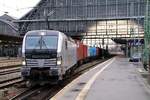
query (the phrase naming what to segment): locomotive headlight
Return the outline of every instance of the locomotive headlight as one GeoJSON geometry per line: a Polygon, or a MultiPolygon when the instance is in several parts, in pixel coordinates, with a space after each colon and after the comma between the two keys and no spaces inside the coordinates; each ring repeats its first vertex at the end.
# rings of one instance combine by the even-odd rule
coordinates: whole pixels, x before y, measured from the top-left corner
{"type": "Polygon", "coordinates": [[[57,59],[57,65],[61,65],[62,63],[62,59],[63,58],[59,57],[57,59]]]}
{"type": "Polygon", "coordinates": [[[22,58],[22,65],[24,65],[25,67],[26,63],[25,58],[22,58]]]}
{"type": "Polygon", "coordinates": [[[24,61],[22,61],[22,65],[26,65],[26,62],[24,61]]]}
{"type": "Polygon", "coordinates": [[[57,61],[57,65],[61,65],[61,61],[57,61]]]}

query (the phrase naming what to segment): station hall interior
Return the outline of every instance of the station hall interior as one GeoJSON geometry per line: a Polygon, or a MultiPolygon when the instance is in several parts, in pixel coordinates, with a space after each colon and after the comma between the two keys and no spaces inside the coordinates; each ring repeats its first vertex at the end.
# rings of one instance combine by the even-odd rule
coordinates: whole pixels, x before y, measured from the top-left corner
{"type": "Polygon", "coordinates": [[[133,55],[133,52],[142,52],[144,48],[144,19],[146,15],[146,0],[42,0],[34,7],[30,11],[24,15],[19,19],[15,19],[10,16],[7,12],[3,15],[0,18],[1,43],[0,56],[20,56],[19,50],[21,49],[21,45],[22,39],[25,33],[31,30],[49,29],[58,30],[73,38],[81,40],[83,43],[93,47],[96,46],[107,49],[112,53],[119,52],[124,54],[129,57],[133,55]],[[11,50],[10,47],[14,47],[11,50]]]}

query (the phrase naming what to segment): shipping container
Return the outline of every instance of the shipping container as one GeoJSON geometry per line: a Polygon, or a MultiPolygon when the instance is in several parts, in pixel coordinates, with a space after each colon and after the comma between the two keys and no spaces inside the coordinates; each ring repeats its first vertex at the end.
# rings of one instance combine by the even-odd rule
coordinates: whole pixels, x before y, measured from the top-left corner
{"type": "Polygon", "coordinates": [[[96,56],[97,52],[96,50],[96,47],[91,48],[93,49],[93,56],[97,57],[96,56]]]}
{"type": "Polygon", "coordinates": [[[88,56],[88,49],[87,45],[83,45],[83,52],[84,58],[85,60],[88,56]]]}
{"type": "Polygon", "coordinates": [[[89,59],[90,55],[91,47],[88,46],[87,49],[87,56],[89,59]]]}
{"type": "Polygon", "coordinates": [[[92,57],[96,56],[96,47],[89,47],[88,50],[88,56],[90,57],[92,57]]]}
{"type": "Polygon", "coordinates": [[[102,57],[102,48],[99,48],[99,55],[98,53],[99,57],[102,57]]]}
{"type": "Polygon", "coordinates": [[[96,55],[98,58],[100,49],[99,47],[96,47],[96,55]]]}
{"type": "Polygon", "coordinates": [[[83,54],[84,50],[84,46],[83,43],[79,42],[81,41],[75,40],[77,45],[77,59],[78,61],[82,61],[84,58],[84,52],[83,54]]]}

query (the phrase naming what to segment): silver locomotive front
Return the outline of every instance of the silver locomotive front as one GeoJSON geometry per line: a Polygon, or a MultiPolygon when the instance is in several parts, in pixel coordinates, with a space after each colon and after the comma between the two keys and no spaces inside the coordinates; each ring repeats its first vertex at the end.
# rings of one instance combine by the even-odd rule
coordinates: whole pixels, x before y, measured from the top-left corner
{"type": "Polygon", "coordinates": [[[21,74],[23,78],[23,79],[33,81],[39,82],[43,81],[58,80],[60,73],[61,75],[60,70],[61,70],[59,66],[60,66],[61,62],[59,58],[60,57],[57,57],[58,39],[59,34],[58,36],[57,32],[51,32],[49,35],[49,32],[43,31],[35,31],[31,32],[28,32],[24,38],[23,43],[23,52],[22,50],[23,56],[23,60],[22,65],[23,65],[21,70],[21,74]]]}

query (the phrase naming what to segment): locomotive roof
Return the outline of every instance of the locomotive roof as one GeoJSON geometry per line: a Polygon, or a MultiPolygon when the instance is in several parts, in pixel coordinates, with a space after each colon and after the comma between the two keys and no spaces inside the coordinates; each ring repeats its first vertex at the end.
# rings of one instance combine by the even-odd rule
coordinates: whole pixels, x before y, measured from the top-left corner
{"type": "Polygon", "coordinates": [[[44,35],[57,35],[61,32],[58,31],[52,30],[32,30],[34,31],[30,31],[25,34],[28,35],[42,35],[40,34],[44,33],[44,35]]]}
{"type": "Polygon", "coordinates": [[[71,42],[74,42],[74,40],[70,37],[67,36],[63,33],[59,31],[53,30],[32,30],[34,31],[29,31],[25,34],[29,36],[30,35],[42,35],[44,32],[44,35],[53,35],[58,36],[60,34],[64,37],[69,38],[67,39],[71,42]]]}

